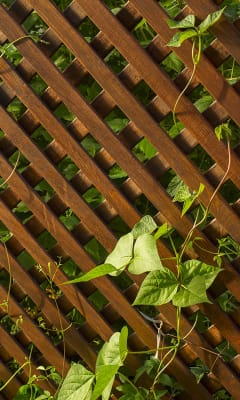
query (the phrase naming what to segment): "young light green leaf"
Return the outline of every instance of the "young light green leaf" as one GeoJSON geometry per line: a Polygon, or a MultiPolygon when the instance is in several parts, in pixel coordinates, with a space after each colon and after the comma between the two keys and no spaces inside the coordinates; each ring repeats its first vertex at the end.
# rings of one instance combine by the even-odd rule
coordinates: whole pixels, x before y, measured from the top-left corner
{"type": "Polygon", "coordinates": [[[172,47],[180,47],[183,42],[189,38],[194,37],[198,35],[196,31],[197,30],[191,29],[187,29],[189,30],[177,32],[171,39],[167,44],[167,46],[172,47]]]}
{"type": "MultiPolygon", "coordinates": [[[[102,400],[108,400],[110,396],[115,374],[116,374],[118,370],[123,364],[122,359],[123,355],[120,351],[120,332],[115,332],[111,337],[109,341],[104,344],[98,355],[96,363],[96,383],[93,394],[90,400],[96,400],[102,393],[102,400]]],[[[122,334],[122,341],[125,334],[125,329],[122,334]]]]}
{"type": "Polygon", "coordinates": [[[133,227],[132,232],[134,239],[136,239],[140,236],[146,233],[147,233],[151,234],[155,229],[156,231],[157,226],[154,220],[153,219],[150,215],[146,215],[133,227]]]}
{"type": "Polygon", "coordinates": [[[118,270],[110,264],[102,264],[97,266],[85,274],[80,276],[80,277],[74,279],[63,283],[64,284],[70,284],[82,282],[86,282],[93,279],[115,272],[118,272],[118,270]]]}
{"type": "Polygon", "coordinates": [[[93,393],[92,392],[91,400],[95,400],[99,398],[99,396],[102,396],[102,400],[108,400],[110,397],[114,380],[114,378],[118,370],[119,366],[117,365],[101,365],[96,372],[96,382],[93,393]]]}
{"type": "Polygon", "coordinates": [[[133,305],[161,305],[167,303],[172,300],[177,291],[179,284],[175,275],[167,268],[162,268],[161,270],[150,272],[144,280],[140,288],[136,298],[133,305]]]}
{"type": "Polygon", "coordinates": [[[132,274],[140,274],[149,271],[158,270],[163,268],[161,261],[159,257],[155,239],[151,234],[146,233],[138,237],[135,243],[134,248],[134,255],[128,269],[132,274]]]}
{"type": "Polygon", "coordinates": [[[120,358],[123,363],[128,353],[127,343],[128,337],[128,330],[127,326],[124,326],[121,330],[119,338],[119,348],[120,358]]]}
{"type": "Polygon", "coordinates": [[[198,260],[188,260],[181,265],[181,274],[182,282],[184,286],[188,285],[195,276],[199,276],[204,278],[205,284],[205,288],[207,289],[210,287],[217,276],[221,271],[221,269],[204,263],[198,260]]]}
{"type": "Polygon", "coordinates": [[[194,28],[195,26],[195,16],[193,15],[188,15],[183,19],[179,21],[171,20],[169,20],[167,21],[168,25],[171,29],[180,28],[194,28]]]}
{"type": "Polygon", "coordinates": [[[219,10],[210,14],[205,18],[203,22],[199,24],[198,29],[199,33],[202,34],[205,32],[218,21],[221,17],[225,9],[226,8],[223,8],[219,10]]]}
{"type": "Polygon", "coordinates": [[[175,294],[172,301],[174,306],[181,307],[186,307],[197,304],[205,302],[210,303],[209,299],[207,297],[206,290],[206,286],[204,277],[196,275],[190,282],[190,283],[181,287],[179,291],[175,294]]]}
{"type": "Polygon", "coordinates": [[[163,224],[159,227],[154,235],[154,239],[156,240],[169,234],[173,229],[173,228],[166,223],[163,224]]]}
{"type": "Polygon", "coordinates": [[[70,369],[62,385],[58,394],[57,400],[79,400],[77,399],[86,400],[90,400],[92,389],[92,384],[94,380],[95,375],[80,364],[73,364],[70,369]]]}
{"type": "Polygon", "coordinates": [[[117,243],[114,249],[109,255],[106,259],[105,262],[106,264],[110,264],[115,267],[115,268],[119,271],[110,273],[110,275],[116,276],[116,275],[120,274],[129,263],[131,261],[133,253],[133,244],[134,240],[133,235],[131,232],[121,237],[117,243]]]}

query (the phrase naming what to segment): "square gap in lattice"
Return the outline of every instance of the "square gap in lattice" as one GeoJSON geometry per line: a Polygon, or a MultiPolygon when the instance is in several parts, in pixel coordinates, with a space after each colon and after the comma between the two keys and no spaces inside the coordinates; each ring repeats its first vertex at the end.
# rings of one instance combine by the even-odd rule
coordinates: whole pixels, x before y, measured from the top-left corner
{"type": "Polygon", "coordinates": [[[185,0],[171,1],[166,0],[168,1],[159,0],[158,3],[161,8],[172,18],[175,18],[181,11],[185,6],[186,4],[185,0]]]}
{"type": "Polygon", "coordinates": [[[32,218],[33,214],[27,206],[23,201],[20,201],[12,210],[13,212],[21,222],[23,224],[25,224],[32,218]]]}
{"type": "Polygon", "coordinates": [[[175,113],[175,117],[174,115],[171,111],[166,117],[161,120],[160,125],[163,130],[169,135],[171,139],[175,138],[176,136],[180,134],[184,127],[184,126],[181,121],[177,118],[177,112],[175,113]]]}
{"type": "Polygon", "coordinates": [[[118,74],[125,68],[128,63],[127,61],[118,50],[114,48],[104,59],[105,63],[111,68],[111,70],[117,74],[118,74]]]}
{"type": "Polygon", "coordinates": [[[8,8],[12,7],[11,6],[15,1],[16,0],[1,0],[1,4],[8,8]]]}
{"type": "Polygon", "coordinates": [[[61,10],[59,11],[64,11],[72,2],[72,0],[53,0],[54,4],[61,10]]]}
{"type": "Polygon", "coordinates": [[[62,72],[63,72],[68,68],[75,58],[75,57],[67,47],[63,44],[61,44],[51,57],[51,59],[58,69],[62,72]]]}
{"type": "Polygon", "coordinates": [[[9,240],[10,240],[12,236],[13,236],[11,232],[4,223],[0,220],[0,239],[1,243],[5,243],[9,240]]]}
{"type": "Polygon", "coordinates": [[[33,11],[32,11],[24,21],[22,24],[23,27],[28,34],[33,36],[39,38],[45,33],[48,28],[48,26],[38,14],[35,10],[33,11]]]}
{"type": "Polygon", "coordinates": [[[43,126],[39,126],[32,134],[31,137],[35,143],[41,150],[45,150],[49,144],[53,141],[53,139],[43,126]]]}
{"type": "Polygon", "coordinates": [[[129,121],[128,117],[116,106],[105,118],[104,120],[114,133],[118,134],[120,132],[128,125],[129,121]]]}
{"type": "Polygon", "coordinates": [[[144,138],[140,140],[132,149],[133,154],[138,158],[140,162],[144,163],[152,159],[158,152],[156,148],[145,138],[144,138]]]}
{"type": "Polygon", "coordinates": [[[64,272],[67,276],[70,279],[74,279],[78,276],[79,276],[81,271],[77,264],[75,262],[72,258],[68,258],[67,260],[61,263],[60,264],[60,269],[64,271],[64,272]]]}
{"type": "Polygon", "coordinates": [[[132,92],[139,102],[146,106],[151,102],[156,95],[153,91],[147,84],[144,80],[141,80],[134,88],[132,91],[132,92]]]}
{"type": "Polygon", "coordinates": [[[12,101],[8,104],[7,109],[8,113],[11,114],[11,115],[15,120],[19,120],[26,110],[27,109],[24,104],[20,101],[18,97],[14,97],[12,101]]]}
{"type": "Polygon", "coordinates": [[[236,84],[240,79],[240,66],[235,59],[231,56],[229,56],[221,65],[218,69],[220,72],[224,77],[229,84],[232,85],[236,84]]]}
{"type": "Polygon", "coordinates": [[[82,194],[83,199],[89,204],[91,208],[95,209],[97,207],[105,200],[103,195],[98,191],[96,187],[92,185],[89,189],[82,194]]]}
{"type": "Polygon", "coordinates": [[[20,63],[23,58],[23,57],[16,47],[10,42],[8,41],[1,45],[0,46],[0,56],[4,56],[9,62],[15,66],[16,66],[20,63]]]}
{"type": "Polygon", "coordinates": [[[76,308],[73,308],[66,316],[71,323],[75,329],[78,329],[85,324],[86,320],[79,312],[76,308]]]}
{"type": "Polygon", "coordinates": [[[195,88],[194,88],[188,96],[188,97],[200,113],[203,113],[214,101],[214,99],[206,89],[203,85],[199,85],[195,88]]]}
{"type": "Polygon", "coordinates": [[[105,249],[96,238],[93,238],[89,240],[87,244],[84,245],[84,248],[88,254],[92,257],[94,261],[98,264],[104,261],[106,258],[108,254],[106,250],[105,249]]]}
{"type": "Polygon", "coordinates": [[[117,185],[121,185],[128,177],[127,173],[117,164],[114,164],[108,171],[108,177],[117,185]]]}
{"type": "Polygon", "coordinates": [[[87,74],[81,81],[77,88],[82,96],[83,96],[85,100],[89,103],[93,102],[93,101],[99,94],[102,90],[101,86],[98,83],[90,74],[87,74]]]}
{"type": "Polygon", "coordinates": [[[54,247],[57,243],[56,239],[46,230],[45,230],[38,236],[37,240],[41,247],[48,251],[54,247]]]}
{"type": "MultiPolygon", "coordinates": [[[[240,303],[229,290],[226,290],[218,296],[216,300],[223,311],[229,314],[233,313],[238,310],[240,309],[240,303]]],[[[240,255],[240,246],[239,244],[235,242],[234,245],[235,245],[234,247],[231,242],[227,244],[233,247],[231,251],[236,252],[236,254],[240,255]],[[236,250],[233,248],[237,245],[237,249],[236,250]]],[[[232,259],[229,260],[232,261],[232,259]]]]}
{"type": "Polygon", "coordinates": [[[170,79],[174,80],[183,70],[185,66],[184,65],[178,56],[173,52],[171,52],[160,64],[163,70],[167,73],[170,78],[170,79]]]}
{"type": "Polygon", "coordinates": [[[47,203],[54,195],[55,194],[55,190],[51,187],[45,179],[42,179],[34,188],[34,189],[39,195],[43,201],[47,203]]]}
{"type": "Polygon", "coordinates": [[[134,205],[139,212],[144,216],[145,215],[149,215],[153,216],[156,215],[157,211],[158,211],[153,205],[147,197],[143,194],[142,194],[136,198],[134,202],[134,205]]]}
{"type": "Polygon", "coordinates": [[[31,79],[29,83],[29,84],[33,90],[34,90],[37,95],[41,96],[44,92],[48,86],[46,82],[41,78],[39,74],[36,73],[31,79]]]}
{"type": "Polygon", "coordinates": [[[115,235],[118,239],[122,236],[130,232],[130,228],[122,218],[118,215],[117,215],[113,218],[112,218],[108,225],[111,229],[115,235]]]}
{"type": "Polygon", "coordinates": [[[79,31],[84,38],[88,43],[90,43],[98,33],[99,31],[98,27],[93,23],[91,19],[87,16],[81,23],[78,28],[79,31]]]}
{"type": "Polygon", "coordinates": [[[36,262],[33,258],[26,250],[22,250],[20,254],[18,254],[17,259],[20,265],[27,271],[29,271],[35,264],[36,266],[36,262]]]}
{"type": "Polygon", "coordinates": [[[124,7],[127,2],[127,0],[103,0],[105,4],[110,10],[110,11],[115,15],[124,7]]]}
{"type": "Polygon", "coordinates": [[[219,190],[219,192],[230,205],[233,205],[240,197],[240,190],[229,178],[221,187],[219,190]]]}
{"type": "Polygon", "coordinates": [[[204,149],[200,144],[193,148],[193,150],[189,153],[188,157],[199,169],[202,173],[203,173],[209,170],[215,163],[214,161],[204,149]]]}
{"type": "Polygon", "coordinates": [[[55,110],[54,113],[54,115],[66,126],[67,126],[75,119],[75,115],[71,112],[70,112],[66,106],[62,101],[55,110]]]}
{"type": "Polygon", "coordinates": [[[60,215],[59,218],[60,220],[69,231],[71,231],[80,223],[80,219],[74,214],[74,212],[69,208],[65,210],[64,214],[60,215]]]}
{"type": "Polygon", "coordinates": [[[133,29],[132,32],[133,36],[134,36],[143,48],[147,47],[152,40],[154,39],[157,34],[155,31],[145,18],[142,18],[133,29]]]}
{"type": "Polygon", "coordinates": [[[81,141],[81,145],[90,156],[93,157],[100,151],[102,147],[91,134],[89,134],[81,141]]]}
{"type": "Polygon", "coordinates": [[[21,173],[27,168],[30,163],[26,157],[21,153],[17,150],[9,157],[9,161],[16,170],[20,173],[21,173]]]}
{"type": "Polygon", "coordinates": [[[69,156],[65,156],[58,164],[58,168],[64,177],[68,180],[70,180],[78,173],[79,169],[69,156]]]}

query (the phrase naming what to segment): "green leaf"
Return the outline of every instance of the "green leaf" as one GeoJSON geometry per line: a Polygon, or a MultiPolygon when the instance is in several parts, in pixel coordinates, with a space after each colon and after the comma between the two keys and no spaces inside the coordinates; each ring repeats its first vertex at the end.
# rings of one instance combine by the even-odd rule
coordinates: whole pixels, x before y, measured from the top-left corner
{"type": "Polygon", "coordinates": [[[125,359],[127,355],[128,351],[127,343],[128,335],[128,330],[127,326],[124,326],[121,331],[120,333],[119,342],[119,349],[121,361],[124,362],[125,359]]]}
{"type": "Polygon", "coordinates": [[[102,264],[97,266],[85,274],[81,275],[81,276],[69,281],[62,283],[65,284],[70,284],[82,282],[86,282],[93,279],[112,273],[117,271],[115,267],[114,267],[110,264],[102,264]]]}
{"type": "Polygon", "coordinates": [[[90,395],[92,391],[92,384],[94,380],[94,374],[88,370],[80,364],[73,364],[68,372],[67,376],[65,378],[58,394],[57,400],[79,400],[77,399],[86,400],[90,400],[90,395]]]}
{"type": "Polygon", "coordinates": [[[134,240],[133,235],[131,232],[121,237],[117,243],[114,249],[105,260],[105,263],[113,265],[118,271],[109,274],[114,276],[120,274],[124,268],[128,265],[132,258],[133,252],[133,244],[134,240]]]}
{"type": "Polygon", "coordinates": [[[155,240],[160,239],[158,238],[166,236],[174,229],[166,223],[163,224],[159,227],[154,235],[155,240]]]}
{"type": "Polygon", "coordinates": [[[170,196],[173,197],[173,201],[183,202],[191,196],[191,194],[188,187],[178,175],[175,176],[175,177],[171,179],[167,188],[167,191],[170,196]]]}
{"type": "Polygon", "coordinates": [[[201,34],[205,32],[218,21],[221,17],[225,9],[226,8],[223,8],[219,10],[208,15],[204,20],[198,27],[198,30],[200,34],[201,34]]]}
{"type": "Polygon", "coordinates": [[[122,335],[121,340],[121,346],[124,347],[123,343],[126,333],[125,328],[121,333],[117,332],[112,335],[109,341],[104,344],[98,355],[96,363],[96,383],[93,394],[90,400],[96,400],[102,393],[102,400],[108,400],[110,396],[112,387],[114,381],[114,377],[118,370],[123,364],[123,355],[120,349],[120,335],[122,335]]]}
{"type": "Polygon", "coordinates": [[[189,30],[177,32],[171,39],[167,44],[167,46],[174,47],[180,47],[183,42],[189,38],[194,37],[195,37],[198,35],[196,31],[197,30],[191,29],[187,29],[189,30]]]}
{"type": "Polygon", "coordinates": [[[194,28],[195,26],[195,16],[193,15],[188,15],[183,19],[179,21],[171,20],[169,20],[167,21],[168,25],[171,29],[180,28],[194,28]]]}
{"type": "Polygon", "coordinates": [[[118,370],[118,365],[104,365],[100,367],[99,367],[96,373],[96,386],[95,384],[94,390],[91,397],[91,400],[95,400],[99,398],[100,395],[102,395],[102,400],[108,400],[111,394],[112,386],[113,386],[114,378],[118,370]]]}
{"type": "Polygon", "coordinates": [[[151,216],[147,215],[146,215],[133,227],[132,232],[134,239],[136,239],[140,236],[146,233],[147,233],[151,234],[155,229],[156,231],[157,226],[155,222],[151,216]]]}
{"type": "Polygon", "coordinates": [[[197,192],[192,192],[194,193],[188,198],[184,201],[184,203],[182,211],[182,217],[187,212],[194,202],[200,195],[203,191],[205,187],[202,183],[200,183],[199,188],[197,192]]]}
{"type": "Polygon", "coordinates": [[[159,269],[163,268],[161,261],[159,257],[155,239],[151,234],[146,233],[138,237],[135,243],[134,248],[134,256],[129,266],[128,270],[133,274],[140,274],[149,271],[159,270],[159,269]]]}
{"type": "Polygon", "coordinates": [[[173,305],[174,305],[178,307],[186,307],[197,304],[205,302],[210,303],[210,302],[207,297],[206,290],[206,285],[205,280],[203,276],[199,276],[197,275],[191,280],[189,284],[182,286],[178,292],[174,295],[173,300],[173,305]]]}
{"type": "Polygon", "coordinates": [[[179,284],[175,275],[167,268],[162,268],[161,270],[150,272],[144,280],[140,288],[136,298],[133,304],[136,305],[159,305],[167,303],[172,300],[177,291],[179,284]]]}
{"type": "Polygon", "coordinates": [[[184,285],[188,285],[195,276],[199,276],[204,278],[205,282],[205,286],[207,290],[210,287],[217,276],[222,270],[220,268],[206,264],[198,260],[188,260],[181,265],[181,274],[182,282],[184,285]]]}

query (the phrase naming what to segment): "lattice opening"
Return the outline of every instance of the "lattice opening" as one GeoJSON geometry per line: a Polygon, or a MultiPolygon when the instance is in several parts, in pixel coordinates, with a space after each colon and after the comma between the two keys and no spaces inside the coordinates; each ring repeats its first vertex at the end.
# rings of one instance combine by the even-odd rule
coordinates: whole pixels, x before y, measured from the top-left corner
{"type": "Polygon", "coordinates": [[[62,101],[55,110],[54,113],[57,118],[66,126],[67,126],[75,119],[75,115],[71,112],[68,109],[62,101]]]}
{"type": "Polygon", "coordinates": [[[11,6],[15,1],[16,0],[2,0],[2,5],[7,6],[5,7],[10,8],[11,6]]]}
{"type": "Polygon", "coordinates": [[[140,102],[145,106],[147,106],[153,99],[156,95],[151,88],[147,85],[145,81],[141,80],[134,88],[132,91],[132,92],[139,102],[140,102]]]}
{"type": "Polygon", "coordinates": [[[157,153],[158,152],[156,148],[145,138],[144,138],[138,142],[132,149],[133,154],[143,163],[144,163],[152,159],[157,153]]]}
{"type": "Polygon", "coordinates": [[[77,173],[79,170],[79,169],[69,156],[67,156],[61,160],[59,164],[58,162],[58,167],[61,172],[65,177],[67,180],[71,180],[77,173]]]}
{"type": "Polygon", "coordinates": [[[69,258],[67,260],[61,264],[61,268],[68,277],[69,279],[73,279],[77,277],[79,275],[80,271],[79,267],[78,266],[74,261],[73,259],[69,258]]]}
{"type": "Polygon", "coordinates": [[[47,203],[54,195],[55,193],[54,189],[51,187],[45,179],[42,179],[34,188],[35,190],[40,196],[43,201],[47,203]]]}
{"type": "Polygon", "coordinates": [[[227,342],[229,341],[224,340],[224,341],[215,347],[215,349],[219,354],[224,361],[228,363],[237,355],[237,353],[233,347],[227,342]]]}
{"type": "Polygon", "coordinates": [[[60,221],[61,221],[68,230],[71,231],[80,223],[80,219],[74,214],[74,212],[69,208],[65,210],[64,214],[59,216],[60,221]]]}
{"type": "Polygon", "coordinates": [[[186,2],[182,0],[174,2],[170,2],[167,0],[159,0],[158,3],[167,13],[171,18],[173,18],[178,15],[185,6],[186,4],[186,2]]]}
{"type": "Polygon", "coordinates": [[[173,81],[182,71],[183,71],[185,67],[183,63],[179,58],[174,52],[171,52],[160,64],[163,69],[168,75],[173,81]]]}
{"type": "Polygon", "coordinates": [[[89,17],[86,17],[81,23],[78,29],[84,38],[89,44],[97,34],[98,34],[99,30],[89,17]]]}
{"type": "Polygon", "coordinates": [[[191,91],[191,92],[188,97],[192,102],[199,112],[202,113],[213,103],[214,99],[209,93],[203,86],[204,85],[198,85],[198,87],[191,91]]]}
{"type": "Polygon", "coordinates": [[[104,60],[108,66],[112,69],[112,71],[118,74],[125,68],[128,63],[127,61],[121,54],[117,49],[113,49],[104,59],[104,60]]]}
{"type": "Polygon", "coordinates": [[[73,61],[75,57],[74,56],[68,48],[63,44],[62,43],[56,51],[55,51],[51,57],[51,59],[58,69],[62,72],[63,72],[70,66],[73,61]]]}
{"type": "Polygon", "coordinates": [[[50,233],[46,230],[44,230],[38,237],[38,239],[37,239],[40,244],[44,249],[49,250],[53,248],[57,242],[50,233]]]}
{"type": "Polygon", "coordinates": [[[143,48],[147,47],[151,41],[155,38],[156,34],[156,33],[149,23],[147,21],[145,18],[142,18],[134,28],[132,31],[133,36],[134,36],[143,48]]]}
{"type": "Polygon", "coordinates": [[[176,124],[174,123],[173,114],[171,111],[160,123],[160,125],[171,138],[173,139],[178,135],[179,135],[182,130],[183,130],[184,126],[181,121],[177,118],[177,111],[175,116],[176,120],[176,124]]]}
{"type": "Polygon", "coordinates": [[[32,11],[24,21],[22,25],[28,34],[32,35],[36,35],[38,37],[42,36],[46,31],[48,28],[47,24],[43,21],[43,19],[39,16],[35,10],[33,11],[32,11]]]}
{"type": "Polygon", "coordinates": [[[103,296],[99,290],[97,290],[89,296],[88,299],[91,303],[99,312],[103,310],[104,307],[108,304],[108,300],[103,296]]]}
{"type": "Polygon", "coordinates": [[[33,214],[27,206],[23,201],[21,201],[16,205],[17,206],[13,208],[13,212],[22,223],[23,224],[25,224],[32,218],[33,214]]]}
{"type": "Polygon", "coordinates": [[[88,134],[81,142],[81,146],[85,149],[90,156],[93,157],[99,152],[102,147],[96,140],[92,135],[88,134]]]}
{"type": "Polygon", "coordinates": [[[7,110],[12,116],[15,120],[19,120],[22,116],[26,110],[26,108],[24,104],[16,97],[14,97],[14,98],[9,104],[7,108],[7,110]]]}
{"type": "Polygon", "coordinates": [[[2,243],[6,243],[12,236],[12,233],[10,231],[1,220],[0,223],[0,240],[2,243]]]}
{"type": "Polygon", "coordinates": [[[18,253],[17,259],[18,261],[25,270],[28,271],[35,265],[36,265],[36,262],[30,254],[25,250],[23,250],[19,255],[18,253]]]}
{"type": "Polygon", "coordinates": [[[102,194],[93,186],[89,188],[82,196],[87,203],[94,209],[100,205],[104,200],[104,198],[102,194]]]}
{"type": "Polygon", "coordinates": [[[122,9],[127,2],[127,0],[103,0],[105,4],[110,10],[110,11],[115,15],[122,9]]]}
{"type": "Polygon", "coordinates": [[[237,300],[229,290],[227,290],[224,292],[216,299],[222,310],[227,313],[231,313],[235,311],[239,308],[240,304],[239,300],[238,302],[237,300]]]}
{"type": "Polygon", "coordinates": [[[102,90],[101,86],[100,86],[94,78],[89,74],[87,74],[81,81],[81,82],[77,87],[81,94],[85,99],[88,103],[91,103],[99,94],[102,90]]]}
{"type": "Polygon", "coordinates": [[[79,312],[76,308],[74,308],[66,315],[68,319],[73,325],[76,329],[78,329],[85,324],[86,320],[79,312]]]}
{"type": "Polygon", "coordinates": [[[41,96],[45,91],[48,86],[45,81],[41,78],[39,74],[36,73],[32,78],[29,83],[29,84],[37,95],[41,96]]]}
{"type": "Polygon", "coordinates": [[[72,0],[53,0],[53,1],[58,8],[62,11],[63,11],[71,4],[72,0]]]}
{"type": "Polygon", "coordinates": [[[114,133],[118,134],[126,127],[129,122],[129,120],[125,114],[121,111],[119,107],[116,106],[104,119],[107,124],[111,129],[114,133]]]}
{"type": "Polygon", "coordinates": [[[31,136],[35,143],[40,149],[45,150],[48,145],[53,141],[53,139],[45,129],[41,126],[39,126],[33,133],[31,136]]]}
{"type": "Polygon", "coordinates": [[[129,232],[130,229],[126,222],[118,215],[111,219],[111,220],[108,225],[114,233],[117,238],[118,238],[125,234],[129,232]]]}
{"type": "Polygon", "coordinates": [[[150,201],[144,194],[141,194],[141,195],[137,197],[134,203],[135,206],[138,211],[143,215],[149,215],[153,216],[156,215],[157,211],[157,210],[150,201]]]}
{"type": "Polygon", "coordinates": [[[0,46],[0,55],[4,55],[4,56],[9,62],[15,66],[16,66],[22,61],[23,57],[16,47],[9,41],[6,42],[0,46]]]}
{"type": "Polygon", "coordinates": [[[239,199],[240,195],[240,189],[238,189],[236,185],[229,179],[223,184],[219,191],[221,194],[229,204],[233,204],[239,199]]]}
{"type": "Polygon", "coordinates": [[[193,149],[189,154],[188,156],[191,161],[196,165],[202,173],[206,172],[208,170],[214,165],[214,161],[203,148],[199,143],[197,146],[193,148],[193,149]]]}
{"type": "Polygon", "coordinates": [[[87,252],[93,259],[96,263],[97,264],[104,261],[106,258],[108,254],[104,248],[96,238],[92,238],[88,243],[84,245],[84,248],[87,252]]]}
{"type": "Polygon", "coordinates": [[[210,319],[199,310],[197,310],[197,311],[191,314],[188,318],[192,323],[196,324],[195,327],[198,333],[203,334],[201,333],[207,332],[211,325],[212,325],[210,319]]]}

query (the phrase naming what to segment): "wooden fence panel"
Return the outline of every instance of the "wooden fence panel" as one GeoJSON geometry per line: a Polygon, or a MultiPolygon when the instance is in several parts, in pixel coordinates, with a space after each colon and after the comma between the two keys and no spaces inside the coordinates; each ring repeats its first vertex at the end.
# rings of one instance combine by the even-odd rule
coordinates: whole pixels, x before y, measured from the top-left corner
{"type": "MultiPolygon", "coordinates": [[[[0,59],[0,175],[5,185],[0,188],[0,220],[6,243],[0,245],[0,333],[0,384],[8,380],[15,365],[22,365],[32,351],[32,373],[37,373],[38,365],[52,365],[64,376],[71,362],[82,360],[93,370],[99,345],[124,324],[132,328],[128,346],[134,351],[155,347],[156,331],[131,304],[143,277],[124,275],[116,281],[106,277],[79,285],[60,285],[65,281],[103,261],[121,234],[125,233],[145,214],[150,213],[158,223],[168,222],[180,237],[185,237],[192,225],[190,213],[182,217],[179,205],[172,200],[167,191],[169,179],[177,174],[193,192],[202,183],[206,187],[200,198],[206,207],[229,164],[226,145],[216,139],[214,128],[228,119],[237,132],[226,189],[217,193],[211,205],[212,220],[201,230],[196,228],[194,236],[202,239],[202,245],[191,250],[191,255],[212,264],[217,244],[215,238],[229,236],[240,244],[239,215],[240,181],[239,140],[239,81],[232,85],[222,71],[224,63],[232,57],[234,63],[240,62],[240,25],[237,19],[234,24],[225,18],[212,28],[213,40],[204,51],[192,81],[184,94],[180,95],[192,72],[191,42],[187,41],[179,48],[172,49],[166,46],[173,34],[166,22],[168,16],[160,0],[123,0],[118,10],[112,13],[103,0],[69,0],[64,12],[58,7],[59,1],[11,0],[0,3],[0,43],[14,42],[19,60],[3,55],[0,59]],[[173,50],[183,67],[171,77],[164,64],[173,50]],[[167,129],[168,119],[175,107],[177,97],[179,101],[176,109],[180,132],[171,135],[167,129]],[[199,87],[211,99],[202,112],[197,108],[194,94],[199,87]],[[148,25],[150,37],[143,46],[136,33],[140,20],[148,25]],[[39,22],[42,28],[41,43],[29,38],[39,22]],[[151,148],[151,154],[142,156],[137,150],[143,139],[151,148]],[[111,53],[118,57],[119,65],[117,72],[111,66],[111,53]],[[206,165],[196,163],[196,152],[203,155],[206,165]],[[147,93],[145,102],[137,95],[142,86],[147,93]],[[9,274],[12,280],[10,294],[5,288],[9,274]],[[66,53],[66,59],[56,58],[60,48],[66,53]],[[27,22],[32,14],[37,22],[31,25],[27,22]],[[228,190],[236,200],[229,200],[228,190]],[[85,22],[90,30],[84,33],[85,22]]],[[[217,390],[226,390],[230,397],[238,400],[240,391],[239,373],[240,369],[240,291],[239,260],[224,260],[224,270],[208,293],[213,303],[186,308],[182,317],[182,334],[189,333],[197,311],[208,321],[205,329],[193,329],[168,370],[185,388],[179,399],[212,399],[217,390]],[[190,369],[199,358],[210,371],[198,384],[190,369]],[[218,299],[222,295],[235,297],[232,312],[224,310],[218,299]],[[216,355],[227,348],[229,352],[225,357],[216,355]]],[[[187,0],[177,18],[193,13],[201,20],[218,8],[219,1],[207,0],[195,1],[187,0]]],[[[1,398],[11,399],[21,384],[27,382],[30,368],[27,364],[13,380],[11,386],[0,392],[1,398]]],[[[168,304],[159,308],[166,332],[175,326],[175,308],[168,304]]],[[[172,253],[165,241],[159,240],[158,247],[162,258],[171,258],[172,253]]],[[[47,381],[39,381],[39,385],[53,393],[55,386],[47,381]]],[[[135,368],[141,363],[136,355],[129,358],[129,366],[135,368]]],[[[170,269],[175,267],[170,260],[165,263],[170,269]]]]}

